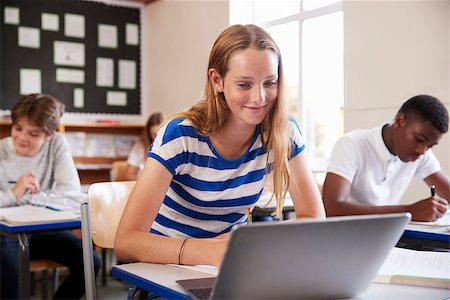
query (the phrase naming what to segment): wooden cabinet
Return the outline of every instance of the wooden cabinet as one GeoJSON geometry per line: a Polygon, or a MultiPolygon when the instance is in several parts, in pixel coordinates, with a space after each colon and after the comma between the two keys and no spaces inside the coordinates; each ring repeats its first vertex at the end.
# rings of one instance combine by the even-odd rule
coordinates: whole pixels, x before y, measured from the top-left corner
{"type": "MultiPolygon", "coordinates": [[[[128,156],[103,156],[100,155],[96,156],[75,156],[73,157],[79,173],[82,184],[90,184],[94,182],[110,181],[110,174],[112,162],[119,160],[126,160],[128,156]]],[[[138,139],[143,135],[144,125],[136,124],[124,124],[120,123],[116,124],[102,123],[87,123],[85,124],[61,124],[57,130],[64,133],[73,132],[84,132],[87,136],[90,134],[100,134],[118,136],[134,136],[138,139]]],[[[10,136],[11,128],[11,120],[0,120],[0,138],[10,136]]]]}

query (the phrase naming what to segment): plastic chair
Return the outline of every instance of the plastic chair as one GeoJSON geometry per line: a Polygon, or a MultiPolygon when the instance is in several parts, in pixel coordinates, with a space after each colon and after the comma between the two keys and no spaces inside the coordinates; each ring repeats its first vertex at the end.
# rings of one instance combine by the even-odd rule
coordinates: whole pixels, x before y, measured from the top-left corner
{"type": "Polygon", "coordinates": [[[83,253],[86,293],[86,299],[96,299],[96,289],[93,262],[93,249],[92,241],[96,245],[103,248],[110,249],[114,248],[114,240],[118,225],[126,203],[131,192],[135,184],[135,181],[123,181],[119,182],[107,182],[95,183],[90,186],[88,192],[88,203],[81,204],[82,231],[83,253]]]}
{"type": "Polygon", "coordinates": [[[114,161],[112,164],[111,175],[110,173],[111,179],[111,181],[125,181],[125,171],[127,166],[127,162],[125,161],[114,161]]]}
{"type": "Polygon", "coordinates": [[[48,282],[49,276],[49,270],[53,271],[52,272],[52,280],[53,278],[51,289],[51,294],[55,293],[59,285],[59,269],[66,267],[52,260],[42,259],[37,259],[35,260],[30,260],[30,273],[41,272],[42,274],[42,285],[41,287],[42,299],[49,299],[49,286],[48,282]]]}

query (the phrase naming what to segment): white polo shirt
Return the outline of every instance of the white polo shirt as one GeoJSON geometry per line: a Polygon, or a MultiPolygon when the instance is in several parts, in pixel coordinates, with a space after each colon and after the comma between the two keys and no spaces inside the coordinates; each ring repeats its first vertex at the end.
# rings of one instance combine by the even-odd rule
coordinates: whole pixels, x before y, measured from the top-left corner
{"type": "Polygon", "coordinates": [[[127,163],[132,166],[139,168],[139,173],[142,171],[144,166],[147,155],[148,149],[145,149],[145,147],[142,141],[139,141],[134,144],[131,150],[127,160],[127,163]]]}
{"type": "Polygon", "coordinates": [[[402,196],[413,178],[423,179],[441,170],[439,162],[431,150],[429,150],[423,155],[413,162],[403,162],[398,157],[391,154],[385,144],[382,138],[382,126],[371,129],[360,129],[348,132],[335,143],[328,165],[327,172],[334,173],[343,177],[352,183],[348,201],[354,203],[377,205],[395,205],[399,203],[402,196]]]}

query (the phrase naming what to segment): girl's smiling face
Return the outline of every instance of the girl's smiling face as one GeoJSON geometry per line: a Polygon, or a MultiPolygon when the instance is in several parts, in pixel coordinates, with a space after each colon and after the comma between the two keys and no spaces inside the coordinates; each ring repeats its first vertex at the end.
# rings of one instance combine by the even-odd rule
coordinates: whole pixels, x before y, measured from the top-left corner
{"type": "Polygon", "coordinates": [[[219,75],[215,69],[210,69],[209,73],[211,81],[216,91],[223,92],[228,106],[231,112],[229,122],[235,122],[244,126],[249,126],[253,127],[261,123],[274,104],[277,99],[278,93],[278,57],[272,50],[259,50],[255,48],[249,48],[247,49],[234,52],[230,57],[228,63],[228,71],[223,78],[219,75]]]}
{"type": "Polygon", "coordinates": [[[42,147],[45,142],[51,139],[52,135],[47,135],[40,127],[33,125],[29,122],[28,118],[22,116],[17,122],[12,125],[11,134],[16,153],[21,156],[28,157],[32,157],[38,154],[42,147]]]}

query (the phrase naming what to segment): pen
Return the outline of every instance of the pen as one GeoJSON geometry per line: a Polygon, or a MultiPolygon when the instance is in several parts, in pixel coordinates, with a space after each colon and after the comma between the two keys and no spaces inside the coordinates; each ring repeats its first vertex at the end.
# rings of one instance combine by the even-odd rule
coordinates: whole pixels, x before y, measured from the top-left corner
{"type": "Polygon", "coordinates": [[[435,195],[435,187],[436,187],[434,183],[433,186],[432,184],[430,188],[431,192],[431,196],[434,197],[435,195]]]}
{"type": "Polygon", "coordinates": [[[9,180],[8,183],[9,184],[16,184],[17,182],[13,180],[9,180]]]}
{"type": "Polygon", "coordinates": [[[61,211],[61,209],[55,207],[49,206],[47,204],[46,208],[52,210],[57,211],[61,211]]]}
{"type": "Polygon", "coordinates": [[[247,215],[248,221],[247,219],[247,224],[251,224],[252,222],[252,217],[250,208],[247,208],[247,215]]]}

